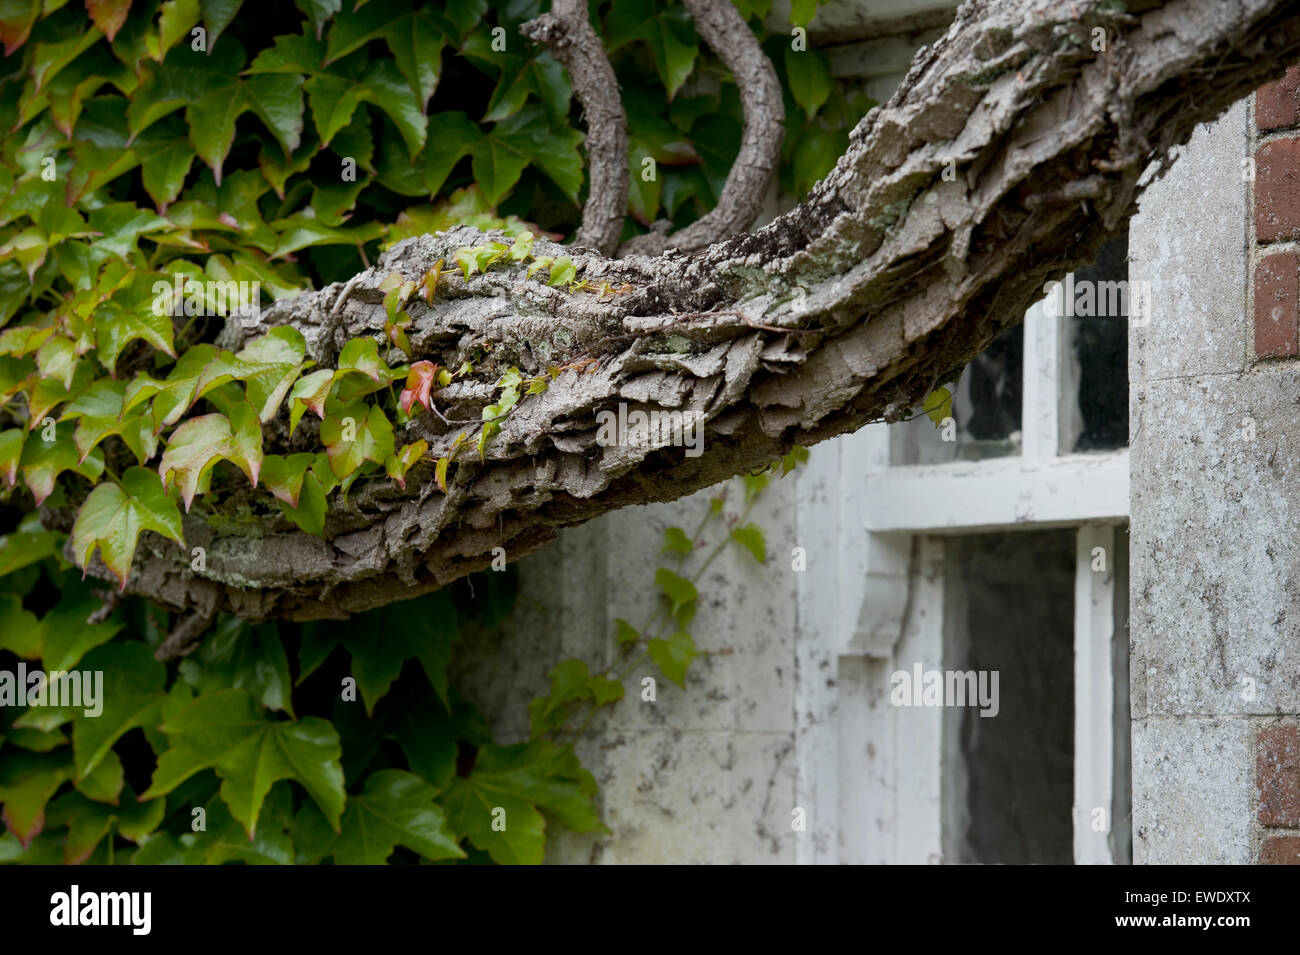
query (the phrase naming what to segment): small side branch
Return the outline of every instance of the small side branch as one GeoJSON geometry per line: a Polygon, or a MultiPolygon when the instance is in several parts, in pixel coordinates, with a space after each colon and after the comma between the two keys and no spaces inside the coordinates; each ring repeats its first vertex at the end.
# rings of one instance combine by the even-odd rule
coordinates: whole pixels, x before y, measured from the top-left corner
{"type": "Polygon", "coordinates": [[[583,219],[575,239],[576,244],[611,256],[617,247],[627,209],[628,185],[627,155],[628,151],[627,124],[616,78],[601,41],[589,22],[586,0],[553,0],[552,11],[520,26],[522,33],[548,49],[568,71],[574,91],[583,109],[587,124],[586,148],[590,183],[588,199],[583,211],[583,219]]]}
{"type": "Polygon", "coordinates": [[[165,662],[187,656],[197,649],[212,621],[213,617],[199,611],[189,611],[177,624],[155,652],[155,659],[161,662],[165,662]]]}
{"type": "Polygon", "coordinates": [[[670,246],[690,253],[749,229],[760,210],[771,178],[778,166],[784,133],[784,108],[781,88],[774,69],[749,26],[730,0],[684,0],[700,36],[731,70],[739,89],[745,117],[741,146],[716,207],[704,217],[669,238],[655,232],[629,240],[620,249],[620,254],[659,254],[670,246]]]}

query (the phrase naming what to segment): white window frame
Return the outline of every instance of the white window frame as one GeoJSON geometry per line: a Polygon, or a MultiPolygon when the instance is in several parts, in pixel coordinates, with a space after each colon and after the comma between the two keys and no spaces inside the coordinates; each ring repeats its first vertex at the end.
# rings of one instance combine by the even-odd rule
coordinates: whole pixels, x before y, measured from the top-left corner
{"type": "Polygon", "coordinates": [[[1075,633],[1074,862],[1082,864],[1112,863],[1110,832],[1092,830],[1093,808],[1103,808],[1108,827],[1126,821],[1110,819],[1114,790],[1112,647],[1115,597],[1114,534],[1129,518],[1129,449],[1083,454],[1059,454],[1061,433],[1078,434],[1077,380],[1063,319],[1047,315],[1040,301],[1026,313],[1021,455],[932,465],[890,465],[889,425],[872,425],[814,457],[798,491],[797,514],[801,535],[839,542],[830,557],[839,573],[805,573],[800,580],[800,665],[809,673],[832,657],[838,677],[832,690],[810,680],[800,686],[797,710],[796,799],[812,808],[817,838],[801,841],[796,856],[804,862],[942,862],[942,709],[910,712],[906,739],[900,739],[898,713],[889,704],[889,674],[921,660],[927,668],[942,668],[944,563],[941,534],[1076,527],[1075,633]],[[1105,552],[1105,572],[1092,570],[1096,547],[1105,552]]]}

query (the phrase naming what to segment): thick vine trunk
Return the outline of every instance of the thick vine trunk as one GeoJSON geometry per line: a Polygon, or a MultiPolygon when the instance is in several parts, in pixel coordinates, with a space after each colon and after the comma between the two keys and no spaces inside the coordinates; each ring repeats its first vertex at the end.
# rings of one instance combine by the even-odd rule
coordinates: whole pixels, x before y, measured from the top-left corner
{"type": "MultiPolygon", "coordinates": [[[[186,519],[187,550],[148,534],[142,541],[128,588],[178,609],[300,619],[347,614],[436,588],[489,564],[497,546],[516,560],[567,527],[624,506],[676,498],[771,461],[797,444],[809,445],[906,412],[1022,315],[1047,280],[1092,261],[1101,243],[1125,227],[1149,164],[1300,56],[1300,6],[1285,0],[1173,0],[1167,3],[1108,0],[979,0],[964,5],[944,39],[920,52],[898,93],[853,130],[849,151],[805,203],[756,233],[737,236],[698,253],[618,260],[575,253],[580,278],[626,291],[615,296],[551,289],[507,265],[463,281],[458,273],[445,279],[433,306],[412,305],[415,356],[453,368],[478,355],[475,377],[433,395],[448,419],[477,419],[501,370],[512,364],[531,375],[558,363],[589,359],[538,395],[523,398],[485,454],[457,468],[444,496],[426,463],[411,471],[404,491],[384,477],[358,483],[329,516],[324,540],[300,532],[271,509],[252,521],[232,516],[262,499],[235,495],[216,505],[224,517],[196,512],[186,519]],[[694,411],[706,420],[703,454],[693,458],[676,449],[599,446],[596,414],[622,401],[634,408],[694,411]],[[191,572],[188,546],[206,548],[206,572],[191,572]]],[[[414,278],[455,250],[484,240],[465,229],[405,241],[344,291],[334,285],[267,309],[256,327],[226,329],[231,344],[276,324],[293,324],[306,334],[317,359],[328,362],[348,338],[382,334],[384,311],[376,285],[390,271],[414,278]]],[[[459,430],[426,413],[398,441],[425,437],[434,457],[448,453],[459,430]]],[[[274,422],[266,437],[267,451],[299,449],[274,422]]]]}

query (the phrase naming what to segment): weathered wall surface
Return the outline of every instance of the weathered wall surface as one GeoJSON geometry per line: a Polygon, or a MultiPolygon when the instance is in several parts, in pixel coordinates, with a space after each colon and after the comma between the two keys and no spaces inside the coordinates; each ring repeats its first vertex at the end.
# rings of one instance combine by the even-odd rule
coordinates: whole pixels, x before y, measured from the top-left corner
{"type": "MultiPolygon", "coordinates": [[[[600,785],[601,813],[612,834],[597,837],[554,830],[547,861],[615,863],[785,863],[794,862],[794,687],[795,575],[791,568],[795,475],[771,482],[748,519],[765,528],[769,557],[763,566],[737,547],[726,548],[699,580],[700,608],[690,628],[702,655],[691,664],[684,690],[661,678],[652,663],[634,671],[626,678],[627,697],[592,723],[576,748],[600,785]],[[655,703],[641,701],[642,677],[657,676],[655,703]]],[[[641,626],[655,609],[654,571],[666,526],[695,530],[717,492],[727,488],[727,513],[738,513],[743,492],[738,481],[670,504],[633,507],[564,532],[555,544],[521,561],[521,591],[515,612],[502,634],[460,653],[458,683],[478,702],[496,731],[507,743],[528,738],[528,700],[549,685],[545,671],[564,658],[581,657],[596,671],[615,657],[615,618],[641,626]]],[[[704,539],[714,544],[724,532],[715,523],[704,539]]]]}
{"type": "MultiPolygon", "coordinates": [[[[1132,470],[1131,643],[1134,862],[1143,863],[1253,863],[1274,835],[1260,825],[1259,733],[1300,711],[1300,553],[1295,530],[1300,511],[1300,366],[1288,359],[1266,360],[1252,329],[1254,270],[1262,252],[1253,241],[1250,210],[1257,199],[1250,164],[1254,121],[1247,101],[1197,132],[1169,173],[1148,190],[1130,232],[1130,279],[1154,282],[1154,313],[1149,327],[1132,329],[1130,348],[1132,470]]],[[[1292,293],[1290,337],[1296,336],[1292,293]]]]}

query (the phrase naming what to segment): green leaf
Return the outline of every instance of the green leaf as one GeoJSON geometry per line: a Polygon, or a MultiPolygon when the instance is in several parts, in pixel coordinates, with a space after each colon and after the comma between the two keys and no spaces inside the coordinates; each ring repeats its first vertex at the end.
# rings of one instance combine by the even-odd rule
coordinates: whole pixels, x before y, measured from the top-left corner
{"type": "Polygon", "coordinates": [[[769,476],[766,472],[757,474],[747,474],[742,476],[742,482],[744,486],[744,498],[747,503],[758,497],[766,488],[769,482],[769,476]]]}
{"type": "MultiPolygon", "coordinates": [[[[293,504],[282,501],[280,505],[282,512],[288,517],[303,531],[318,536],[323,535],[326,506],[326,491],[318,475],[318,469],[314,464],[312,471],[305,474],[297,502],[293,504]]],[[[332,483],[333,477],[327,463],[324,469],[332,483]]]]}
{"type": "Polygon", "coordinates": [[[417,155],[425,144],[427,131],[427,119],[422,105],[395,65],[388,60],[374,60],[362,78],[361,100],[372,103],[387,115],[400,132],[410,155],[417,155]]]}
{"type": "Polygon", "coordinates": [[[68,744],[69,740],[60,729],[44,730],[24,728],[16,728],[12,726],[5,730],[1,740],[32,752],[42,753],[49,752],[68,744]]]}
{"type": "Polygon", "coordinates": [[[596,782],[581,768],[570,746],[558,746],[544,739],[510,746],[485,744],[479,748],[474,769],[467,778],[456,778],[442,800],[453,830],[466,834],[474,845],[490,854],[497,864],[541,864],[544,854],[546,821],[541,808],[556,816],[567,827],[579,833],[603,829],[592,804],[596,782]],[[504,829],[493,829],[494,818],[504,821],[504,829]]]}
{"type": "MultiPolygon", "coordinates": [[[[165,219],[130,202],[120,202],[103,206],[91,212],[88,218],[90,228],[103,234],[95,243],[96,247],[110,252],[120,258],[126,259],[137,247],[137,240],[140,235],[172,229],[172,224],[165,219]]],[[[169,347],[172,339],[168,334],[165,339],[169,347]]],[[[170,354],[169,348],[163,348],[170,354]]]]}
{"type": "Polygon", "coordinates": [[[321,442],[325,445],[333,473],[341,481],[353,474],[368,460],[381,465],[394,451],[394,437],[391,423],[380,408],[360,400],[341,406],[337,413],[328,414],[321,425],[320,434],[321,442]]]}
{"type": "Polygon", "coordinates": [[[140,339],[174,358],[172,317],[167,314],[157,314],[150,308],[126,305],[115,297],[100,306],[95,318],[95,334],[100,363],[111,372],[115,369],[117,359],[124,347],[133,340],[140,339]]]}
{"type": "Polygon", "coordinates": [[[571,705],[592,698],[591,678],[586,661],[578,659],[562,661],[550,671],[551,687],[548,695],[535,697],[529,705],[529,711],[532,737],[536,738],[563,725],[572,709],[571,705]]]}
{"type": "Polygon", "coordinates": [[[275,622],[254,626],[237,617],[229,616],[222,619],[204,639],[197,652],[180,663],[180,675],[201,694],[228,688],[247,689],[263,707],[294,715],[291,698],[292,686],[287,656],[275,622]]]}
{"type": "Polygon", "coordinates": [[[108,621],[93,624],[87,622],[87,618],[100,607],[102,602],[77,582],[66,581],[58,604],[41,618],[41,657],[46,671],[69,671],[80,662],[86,653],[108,642],[123,627],[119,621],[108,621]]]}
{"type": "Polygon", "coordinates": [[[24,445],[25,433],[21,428],[11,428],[0,433],[0,470],[4,475],[7,484],[11,487],[15,485],[20,461],[24,445]]]}
{"type": "Polygon", "coordinates": [[[499,137],[489,135],[473,148],[473,172],[475,180],[490,205],[495,206],[516,183],[531,159],[528,153],[519,151],[515,146],[499,137]]]}
{"type": "MultiPolygon", "coordinates": [[[[186,832],[176,839],[165,830],[154,834],[135,856],[132,862],[137,865],[183,864],[188,865],[219,865],[231,862],[240,862],[252,865],[292,865],[295,860],[291,834],[293,794],[288,784],[282,783],[273,786],[262,807],[255,836],[251,840],[244,828],[231,814],[225,803],[215,796],[204,807],[206,829],[199,832],[186,832]]],[[[164,804],[166,800],[156,799],[146,805],[164,804]]]]}
{"type": "Polygon", "coordinates": [[[76,420],[74,442],[81,461],[85,461],[95,447],[110,435],[118,435],[141,463],[155,455],[157,440],[142,407],[124,414],[122,410],[127,385],[123,382],[101,378],[66,405],[60,420],[76,420]]]}
{"type": "Polygon", "coordinates": [[[32,613],[23,608],[21,596],[4,594],[0,596],[0,650],[6,650],[28,660],[34,660],[40,658],[43,633],[40,620],[32,613]]]}
{"type": "Polygon", "coordinates": [[[125,22],[131,6],[131,0],[86,0],[86,7],[92,22],[111,42],[125,22]]]}
{"type": "Polygon", "coordinates": [[[436,802],[437,789],[417,776],[401,770],[384,769],[369,775],[363,792],[349,798],[339,833],[333,832],[319,811],[308,805],[295,821],[294,840],[300,851],[313,862],[330,855],[338,865],[383,865],[399,844],[432,861],[465,857],[454,833],[449,829],[444,811],[436,802]]]}
{"type": "Polygon", "coordinates": [[[298,505],[304,480],[315,460],[315,454],[303,452],[290,455],[286,458],[279,455],[264,455],[260,477],[263,485],[278,499],[292,506],[298,505]]]}
{"type": "Polygon", "coordinates": [[[660,567],[656,572],[655,579],[657,585],[669,600],[671,615],[683,625],[693,616],[698,593],[693,583],[668,569],[660,567]]]}
{"type": "Polygon", "coordinates": [[[123,762],[114,750],[109,750],[92,772],[75,782],[76,790],[88,799],[98,802],[116,805],[119,801],[125,782],[123,762]]]}
{"type": "Polygon", "coordinates": [[[18,752],[9,754],[0,763],[0,801],[3,805],[2,817],[5,825],[19,840],[25,849],[32,841],[45,827],[46,804],[63,782],[71,777],[71,763],[66,754],[39,754],[18,752]]]}
{"type": "Polygon", "coordinates": [[[669,552],[684,554],[690,554],[694,549],[694,544],[681,527],[671,526],[664,531],[665,543],[660,553],[669,552]]]}
{"type": "Polygon", "coordinates": [[[400,451],[386,458],[384,464],[387,474],[397,482],[401,488],[405,488],[406,484],[405,478],[408,471],[421,460],[428,450],[427,440],[421,439],[415,442],[404,445],[400,451]]]}
{"type": "Polygon", "coordinates": [[[760,564],[765,563],[765,538],[762,529],[752,522],[743,526],[734,528],[731,533],[732,539],[750,552],[760,564]]]}
{"type": "Polygon", "coordinates": [[[38,513],[32,513],[23,519],[17,529],[0,537],[0,578],[54,555],[62,538],[58,532],[43,530],[38,513]]]}
{"type": "Polygon", "coordinates": [[[170,51],[164,62],[140,88],[127,111],[130,131],[135,137],[170,112],[184,106],[194,152],[212,169],[216,184],[221,184],[223,164],[234,141],[236,120],[244,113],[252,110],[273,133],[287,154],[294,152],[300,140],[303,126],[303,76],[294,74],[259,74],[244,78],[239,75],[246,62],[244,47],[234,38],[218,44],[210,26],[209,31],[209,53],[200,53],[184,45],[170,51]]]}
{"type": "Polygon", "coordinates": [[[311,77],[304,85],[311,108],[313,119],[322,147],[330,144],[334,137],[350,123],[356,108],[362,102],[362,91],[357,83],[345,77],[328,73],[322,73],[311,77]]]}
{"type": "Polygon", "coordinates": [[[420,160],[423,181],[430,197],[437,194],[458,162],[473,151],[476,146],[483,138],[482,129],[463,112],[440,112],[429,118],[428,137],[420,160]]]}
{"type": "Polygon", "coordinates": [[[208,35],[209,50],[212,50],[218,38],[233,20],[243,4],[244,0],[201,0],[201,7],[203,19],[208,35]]]}
{"type": "Polygon", "coordinates": [[[936,389],[927,396],[923,403],[923,411],[936,427],[942,427],[944,422],[952,413],[952,392],[945,386],[936,389]]]}
{"type": "Polygon", "coordinates": [[[828,130],[818,124],[810,124],[798,139],[793,151],[792,171],[793,183],[792,192],[796,198],[803,198],[816,182],[824,178],[833,168],[848,146],[848,132],[842,129],[828,130]]]}
{"type": "Polygon", "coordinates": [[[551,266],[548,285],[553,286],[561,286],[572,282],[576,274],[576,270],[572,259],[566,255],[557,258],[551,266]]]}
{"type": "Polygon", "coordinates": [[[606,44],[611,53],[633,40],[645,40],[649,45],[660,80],[671,100],[692,72],[698,52],[698,38],[684,9],[677,7],[660,10],[654,0],[615,0],[608,15],[605,33],[606,44]]]}
{"type": "Polygon", "coordinates": [[[139,375],[128,384],[124,397],[123,412],[128,411],[143,401],[152,398],[152,415],[155,431],[161,431],[166,425],[174,423],[202,396],[199,392],[200,380],[206,386],[215,385],[219,381],[211,374],[204,380],[204,375],[220,353],[211,344],[199,344],[182,354],[164,381],[158,381],[145,375],[139,375]]]}
{"type": "Polygon", "coordinates": [[[332,828],[337,831],[345,799],[338,732],[328,721],[312,717],[297,721],[270,721],[247,690],[229,689],[201,695],[185,709],[167,719],[162,728],[172,746],[160,756],[151,785],[142,798],[166,795],[195,773],[212,767],[222,780],[221,793],[233,816],[242,823],[250,837],[255,836],[257,819],[264,799],[276,780],[289,779],[300,783],[321,809],[332,828]]]}
{"type": "Polygon", "coordinates": [[[29,434],[20,461],[23,479],[39,506],[53,491],[58,477],[63,471],[72,471],[95,482],[103,472],[103,456],[97,451],[91,452],[83,462],[70,432],[72,427],[60,425],[56,430],[56,440],[48,442],[43,439],[42,429],[29,434]]]}
{"type": "Polygon", "coordinates": [[[425,110],[438,82],[442,49],[447,40],[432,9],[410,9],[410,4],[376,3],[355,11],[352,15],[336,20],[329,34],[327,62],[338,60],[371,40],[381,37],[385,39],[398,69],[407,81],[421,111],[425,110]]]}
{"type": "Polygon", "coordinates": [[[67,793],[50,804],[49,821],[51,826],[67,827],[67,837],[64,846],[64,863],[70,865],[78,865],[88,861],[104,837],[114,832],[135,843],[142,843],[162,823],[166,808],[163,800],[140,802],[127,786],[125,798],[107,805],[100,801],[93,801],[81,793],[67,793]]]}
{"type": "Polygon", "coordinates": [[[341,0],[295,0],[296,5],[306,15],[314,30],[317,40],[322,36],[324,25],[341,10],[341,0]]]}
{"type": "Polygon", "coordinates": [[[411,771],[440,789],[445,789],[455,776],[458,754],[457,740],[462,739],[474,747],[490,740],[491,733],[476,708],[466,703],[455,703],[450,712],[421,689],[414,693],[409,685],[404,692],[392,699],[386,709],[382,734],[395,740],[401,748],[411,771]]]}
{"type": "Polygon", "coordinates": [[[104,563],[120,582],[119,590],[124,590],[137,540],[141,530],[152,530],[183,545],[181,518],[175,502],[168,497],[157,475],[143,468],[133,466],[124,473],[121,484],[105,483],[95,487],[80,508],[72,530],[72,546],[77,565],[84,570],[97,548],[104,563]]]}
{"type": "Polygon", "coordinates": [[[212,468],[218,460],[227,460],[239,467],[256,488],[262,461],[262,430],[256,411],[247,402],[241,402],[232,407],[230,416],[218,413],[204,415],[185,421],[172,434],[158,467],[165,491],[173,485],[178,487],[187,512],[196,493],[206,482],[212,468]]]}
{"type": "Polygon", "coordinates": [[[455,608],[448,593],[439,591],[413,600],[394,603],[356,616],[345,622],[323,622],[311,625],[305,630],[300,655],[300,684],[328,655],[330,650],[341,643],[352,656],[352,674],[355,679],[368,715],[373,715],[376,704],[387,694],[408,659],[418,660],[443,705],[449,706],[447,667],[450,663],[452,646],[459,634],[455,608]]]}
{"type": "Polygon", "coordinates": [[[615,622],[616,626],[616,642],[621,647],[635,644],[639,639],[639,634],[635,628],[625,620],[621,618],[616,618],[615,622]]]}
{"type": "Polygon", "coordinates": [[[237,355],[238,359],[255,369],[244,378],[247,399],[257,411],[260,421],[267,422],[278,412],[279,406],[302,370],[312,363],[304,362],[305,340],[301,332],[289,327],[281,326],[250,342],[237,355]]]}
{"type": "Polygon", "coordinates": [[[818,49],[795,51],[787,44],[784,51],[784,59],[791,95],[811,120],[828,98],[833,88],[829,59],[818,49]]]}
{"type": "Polygon", "coordinates": [[[303,414],[309,409],[323,419],[325,415],[325,403],[335,379],[335,371],[323,369],[300,378],[294,385],[290,394],[290,435],[295,432],[303,414]]]}
{"type": "Polygon", "coordinates": [[[338,397],[340,401],[346,404],[382,388],[401,376],[387,365],[378,354],[378,346],[374,339],[365,337],[350,340],[340,352],[335,380],[339,383],[338,397]]]}
{"type": "Polygon", "coordinates": [[[790,21],[792,25],[806,27],[813,17],[819,4],[827,0],[791,0],[791,6],[790,21]]]}
{"type": "Polygon", "coordinates": [[[684,677],[689,664],[698,652],[693,639],[690,634],[683,630],[679,630],[667,639],[653,639],[648,642],[648,649],[651,657],[660,668],[666,677],[684,688],[684,677]]]}
{"type": "Polygon", "coordinates": [[[502,61],[500,79],[489,102],[483,122],[499,121],[513,116],[531,99],[541,102],[551,122],[559,123],[567,116],[572,93],[568,76],[548,51],[544,51],[527,60],[517,55],[496,56],[502,61]]]}
{"type": "Polygon", "coordinates": [[[168,0],[161,5],[158,23],[158,34],[156,39],[151,35],[146,37],[152,58],[161,61],[169,50],[186,37],[190,36],[192,28],[198,23],[201,13],[199,0],[168,0]]]}
{"type": "Polygon", "coordinates": [[[81,664],[82,670],[103,672],[103,707],[99,717],[87,718],[77,709],[62,711],[65,716],[74,719],[73,740],[77,777],[83,779],[91,774],[109,754],[115,742],[132,729],[155,726],[162,719],[165,700],[166,668],[154,659],[150,647],[138,641],[119,641],[96,648],[84,657],[81,664]]]}

